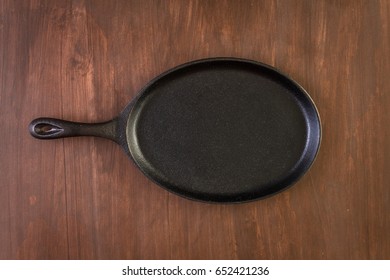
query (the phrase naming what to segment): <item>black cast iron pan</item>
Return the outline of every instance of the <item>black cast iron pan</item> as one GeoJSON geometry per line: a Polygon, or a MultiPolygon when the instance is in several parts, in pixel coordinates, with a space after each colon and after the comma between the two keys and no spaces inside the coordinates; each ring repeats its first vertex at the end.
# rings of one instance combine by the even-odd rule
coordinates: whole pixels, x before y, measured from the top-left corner
{"type": "Polygon", "coordinates": [[[113,140],[119,144],[146,176],[169,191],[191,199],[212,202],[242,202],[262,198],[278,192],[292,185],[309,169],[315,158],[319,148],[321,136],[321,128],[319,115],[312,100],[301,86],[274,68],[257,62],[240,59],[226,58],[215,58],[191,62],[172,69],[152,80],[124,110],[119,116],[109,122],[92,124],[78,123],[49,118],[39,118],[31,122],[29,127],[31,135],[40,139],[51,139],[74,136],[98,136],[113,140]]]}

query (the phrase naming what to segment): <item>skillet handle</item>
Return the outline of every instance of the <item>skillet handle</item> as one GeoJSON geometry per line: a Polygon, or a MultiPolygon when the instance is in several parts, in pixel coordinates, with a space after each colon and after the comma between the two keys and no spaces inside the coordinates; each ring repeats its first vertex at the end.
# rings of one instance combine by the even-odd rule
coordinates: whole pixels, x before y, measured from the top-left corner
{"type": "Polygon", "coordinates": [[[45,140],[50,139],[55,139],[67,137],[82,136],[93,136],[106,138],[117,142],[117,118],[110,121],[99,123],[86,123],[72,122],[59,119],[51,118],[37,118],[31,122],[29,126],[29,130],[31,135],[36,138],[45,140]]]}

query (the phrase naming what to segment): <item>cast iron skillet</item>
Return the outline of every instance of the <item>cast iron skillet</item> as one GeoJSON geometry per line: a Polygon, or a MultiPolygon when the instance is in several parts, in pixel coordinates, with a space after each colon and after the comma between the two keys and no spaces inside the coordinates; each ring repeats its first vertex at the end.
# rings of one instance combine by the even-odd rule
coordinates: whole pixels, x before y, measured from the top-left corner
{"type": "Polygon", "coordinates": [[[118,143],[146,176],[167,190],[187,198],[209,202],[241,202],[254,200],[274,194],[292,185],[308,170],[315,158],[319,148],[321,136],[321,128],[319,115],[313,102],[304,89],[291,79],[270,66],[253,61],[231,58],[215,58],[195,61],[179,66],[162,74],[150,82],[126,108],[113,120],[103,123],[90,124],[70,122],[51,118],[39,118],[32,121],[29,127],[31,135],[40,139],[51,139],[74,136],[96,136],[110,139],[118,143]]]}

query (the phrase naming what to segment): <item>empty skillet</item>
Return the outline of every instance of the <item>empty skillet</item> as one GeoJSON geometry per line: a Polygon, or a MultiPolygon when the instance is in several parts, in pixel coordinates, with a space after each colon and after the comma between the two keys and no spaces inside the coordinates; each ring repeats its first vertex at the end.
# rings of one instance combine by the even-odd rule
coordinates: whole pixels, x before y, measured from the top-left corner
{"type": "Polygon", "coordinates": [[[240,59],[226,58],[215,58],[191,62],[177,67],[164,73],[151,81],[125,109],[113,120],[103,123],[90,124],[70,122],[51,118],[40,118],[32,121],[29,128],[32,135],[40,139],[50,139],[74,136],[98,136],[113,140],[119,144],[146,176],[169,191],[188,198],[211,202],[244,202],[264,197],[278,192],[292,185],[308,170],[315,158],[318,151],[321,137],[321,129],[319,116],[313,101],[301,86],[274,68],[257,62],[240,59]]]}

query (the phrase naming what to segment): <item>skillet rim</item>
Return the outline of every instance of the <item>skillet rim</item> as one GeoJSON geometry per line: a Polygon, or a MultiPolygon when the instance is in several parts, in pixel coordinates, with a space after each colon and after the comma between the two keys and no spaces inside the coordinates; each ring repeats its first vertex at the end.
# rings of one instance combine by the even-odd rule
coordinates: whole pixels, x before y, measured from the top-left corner
{"type": "MultiPolygon", "coordinates": [[[[219,204],[235,204],[249,202],[264,199],[284,191],[291,187],[301,179],[310,169],[314,163],[318,155],[322,140],[322,123],[318,109],[312,98],[302,86],[288,75],[273,66],[253,60],[235,57],[213,57],[207,58],[199,59],[180,64],[161,73],[147,83],[137,94],[133,99],[125,108],[120,115],[120,125],[119,130],[122,130],[121,136],[119,143],[125,150],[128,155],[134,163],[148,179],[169,192],[187,199],[206,203],[219,204]],[[247,64],[268,70],[284,79],[293,85],[307,101],[315,114],[315,119],[310,121],[306,116],[305,119],[309,127],[313,127],[313,123],[317,123],[318,127],[318,132],[311,138],[309,134],[307,140],[316,141],[316,145],[312,151],[304,151],[301,155],[310,155],[310,161],[304,159],[301,161],[306,161],[303,170],[299,170],[297,176],[281,187],[276,188],[276,190],[264,195],[242,196],[237,195],[235,199],[230,199],[231,196],[215,195],[210,199],[204,199],[205,194],[199,195],[191,195],[186,191],[181,192],[175,190],[172,186],[159,181],[146,170],[137,159],[136,153],[132,147],[132,141],[128,139],[134,138],[130,131],[133,126],[131,122],[135,124],[137,122],[132,120],[132,115],[137,108],[137,104],[146,91],[154,85],[160,80],[172,73],[198,64],[209,63],[215,62],[231,62],[243,64],[247,64]],[[213,198],[220,197],[217,199],[213,198]]],[[[175,186],[175,189],[180,189],[180,186],[175,186]]],[[[308,110],[305,108],[305,112],[308,110]]]]}

